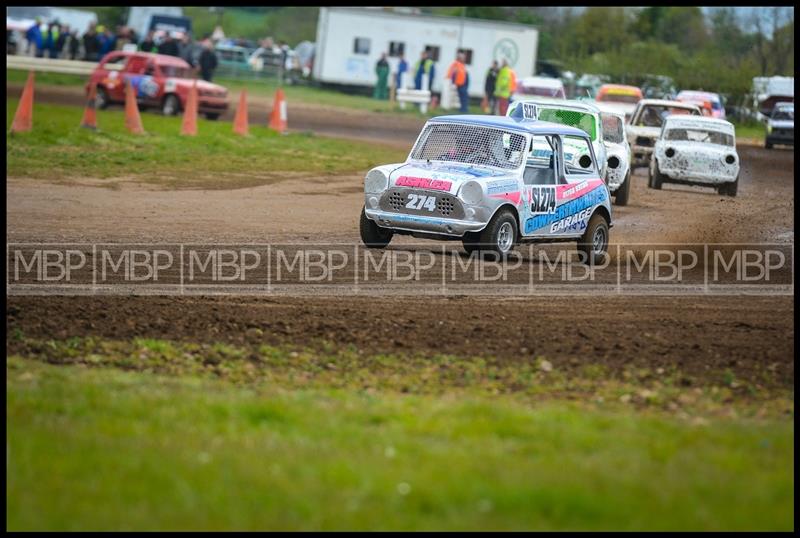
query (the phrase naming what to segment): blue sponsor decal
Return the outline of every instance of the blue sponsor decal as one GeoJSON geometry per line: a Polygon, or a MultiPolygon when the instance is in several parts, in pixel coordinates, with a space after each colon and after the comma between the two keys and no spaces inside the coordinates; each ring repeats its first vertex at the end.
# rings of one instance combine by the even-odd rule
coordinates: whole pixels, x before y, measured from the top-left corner
{"type": "Polygon", "coordinates": [[[527,220],[525,224],[525,233],[529,234],[554,222],[559,221],[601,203],[607,199],[607,191],[604,185],[600,185],[585,195],[560,205],[556,209],[553,213],[538,215],[532,217],[527,220]]]}
{"type": "Polygon", "coordinates": [[[494,194],[511,192],[515,192],[519,190],[518,183],[512,179],[508,181],[499,181],[493,182],[488,184],[487,189],[488,194],[494,194]]]}
{"type": "Polygon", "coordinates": [[[137,96],[154,97],[158,92],[158,85],[151,76],[143,75],[130,75],[126,77],[130,82],[137,96]]]}

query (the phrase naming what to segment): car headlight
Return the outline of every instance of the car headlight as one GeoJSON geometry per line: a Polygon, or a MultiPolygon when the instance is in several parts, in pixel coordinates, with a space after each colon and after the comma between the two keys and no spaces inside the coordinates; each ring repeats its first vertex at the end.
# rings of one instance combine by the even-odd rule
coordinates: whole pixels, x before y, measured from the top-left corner
{"type": "Polygon", "coordinates": [[[388,176],[381,170],[377,169],[373,169],[366,176],[364,185],[365,193],[379,193],[384,191],[388,186],[388,176]]]}
{"type": "Polygon", "coordinates": [[[480,184],[475,181],[469,181],[461,187],[459,196],[465,203],[474,205],[479,203],[483,197],[483,191],[480,184]]]}
{"type": "Polygon", "coordinates": [[[665,156],[669,158],[670,158],[674,157],[676,153],[674,149],[672,148],[667,148],[665,151],[665,156]]]}
{"type": "Polygon", "coordinates": [[[724,162],[729,165],[732,165],[736,163],[736,158],[732,153],[724,157],[724,162]]]}
{"type": "Polygon", "coordinates": [[[612,169],[616,169],[620,165],[620,161],[618,157],[616,156],[612,156],[607,160],[608,167],[612,169]]]}
{"type": "Polygon", "coordinates": [[[767,132],[768,134],[772,132],[772,126],[771,124],[767,124],[767,132]]]}

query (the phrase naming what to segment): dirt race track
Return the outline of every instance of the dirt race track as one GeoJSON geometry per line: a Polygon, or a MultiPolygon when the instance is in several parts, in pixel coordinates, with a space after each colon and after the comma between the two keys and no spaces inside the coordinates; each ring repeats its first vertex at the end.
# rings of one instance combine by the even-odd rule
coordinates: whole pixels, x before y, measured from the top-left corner
{"type": "MultiPolygon", "coordinates": [[[[494,356],[503,361],[526,360],[542,354],[565,368],[591,362],[607,365],[612,372],[627,366],[675,368],[713,383],[727,369],[738,377],[753,378],[766,369],[780,375],[769,378],[784,388],[793,387],[794,313],[793,296],[704,296],[660,297],[587,295],[582,297],[301,297],[8,297],[7,328],[40,339],[93,335],[114,338],[149,337],[201,341],[248,342],[257,328],[268,343],[313,344],[320,339],[342,344],[353,344],[368,352],[445,353],[494,356]]],[[[358,242],[358,216],[363,203],[361,174],[349,176],[292,179],[253,188],[233,190],[164,190],[128,181],[86,180],[48,184],[23,178],[7,179],[7,237],[11,242],[114,242],[137,241],[172,242],[358,242]]],[[[791,246],[794,240],[794,155],[789,149],[738,148],[743,166],[737,198],[722,197],[710,190],[669,185],[659,192],[647,188],[644,169],[635,174],[629,206],[616,209],[612,242],[643,243],[777,243],[791,246]]],[[[319,109],[292,112],[297,129],[377,140],[409,147],[417,132],[418,119],[401,126],[379,114],[355,113],[351,119],[319,109]],[[371,120],[368,131],[357,128],[364,118],[371,120]]],[[[400,250],[406,242],[401,237],[391,247],[400,250]]],[[[11,352],[16,344],[6,341],[11,352]]]]}

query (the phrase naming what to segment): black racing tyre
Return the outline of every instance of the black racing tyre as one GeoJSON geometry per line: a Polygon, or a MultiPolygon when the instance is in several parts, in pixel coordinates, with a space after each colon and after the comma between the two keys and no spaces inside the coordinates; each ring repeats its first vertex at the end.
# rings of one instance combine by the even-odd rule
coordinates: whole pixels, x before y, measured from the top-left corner
{"type": "Polygon", "coordinates": [[[736,197],[738,189],[739,176],[737,176],[734,182],[726,183],[721,185],[718,189],[718,193],[722,195],[728,195],[726,196],[736,197]]]}
{"type": "Polygon", "coordinates": [[[208,120],[216,120],[220,117],[220,113],[206,113],[205,116],[208,120]]]}
{"type": "Polygon", "coordinates": [[[485,228],[479,233],[478,242],[478,248],[483,255],[488,255],[502,258],[508,255],[512,250],[517,240],[518,232],[518,227],[516,219],[510,209],[500,209],[492,218],[485,228]]]}
{"type": "Polygon", "coordinates": [[[766,143],[765,141],[765,148],[767,149],[771,149],[773,148],[773,144],[771,142],[767,141],[766,143]]]}
{"type": "Polygon", "coordinates": [[[591,218],[584,234],[578,242],[577,247],[579,251],[583,253],[580,260],[588,264],[594,264],[602,262],[605,255],[607,254],[609,241],[609,226],[604,216],[596,212],[591,218]]]}
{"type": "Polygon", "coordinates": [[[97,109],[106,109],[110,103],[110,99],[107,91],[103,86],[98,86],[96,90],[96,98],[95,103],[97,109]]]}
{"type": "Polygon", "coordinates": [[[626,206],[628,202],[630,193],[631,183],[631,174],[630,169],[622,185],[620,186],[615,194],[615,204],[621,206],[626,206]]]}
{"type": "Polygon", "coordinates": [[[178,95],[170,94],[164,98],[162,105],[162,111],[163,115],[167,116],[171,116],[176,115],[180,112],[181,108],[180,99],[176,96],[178,95]]]}
{"type": "Polygon", "coordinates": [[[470,254],[480,249],[479,243],[480,239],[480,233],[472,232],[466,232],[462,238],[462,244],[466,252],[470,254]]]}
{"type": "Polygon", "coordinates": [[[654,161],[652,170],[653,171],[650,177],[649,187],[657,190],[661,190],[664,179],[664,175],[660,173],[657,161],[654,161]]]}
{"type": "Polygon", "coordinates": [[[379,226],[373,221],[366,216],[365,209],[363,207],[360,219],[360,233],[362,241],[368,248],[377,248],[381,249],[386,247],[390,242],[394,233],[390,230],[379,226]]]}

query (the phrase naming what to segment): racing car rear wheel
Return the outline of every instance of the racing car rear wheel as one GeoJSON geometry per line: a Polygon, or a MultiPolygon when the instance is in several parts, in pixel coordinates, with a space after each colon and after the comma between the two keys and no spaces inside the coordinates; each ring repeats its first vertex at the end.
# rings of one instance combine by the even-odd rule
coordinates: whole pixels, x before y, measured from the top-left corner
{"type": "Polygon", "coordinates": [[[607,252],[609,239],[609,227],[605,218],[600,213],[595,213],[591,218],[584,234],[579,241],[577,247],[579,251],[583,253],[582,260],[585,263],[601,263],[607,252]]]}
{"type": "Polygon", "coordinates": [[[208,120],[217,120],[220,116],[220,114],[218,113],[206,113],[205,115],[208,120]]]}
{"type": "Polygon", "coordinates": [[[101,86],[97,86],[96,93],[96,98],[95,100],[96,108],[101,109],[105,109],[109,106],[110,100],[107,92],[105,88],[101,86]]]}
{"type": "Polygon", "coordinates": [[[649,187],[657,190],[661,190],[664,177],[659,170],[657,161],[654,160],[652,169],[651,170],[651,174],[649,180],[649,187]]]}
{"type": "Polygon", "coordinates": [[[737,195],[739,177],[737,176],[734,182],[727,183],[723,184],[718,187],[718,193],[721,195],[725,195],[733,197],[737,195]]]}
{"type": "Polygon", "coordinates": [[[624,182],[620,186],[615,194],[615,203],[620,206],[625,206],[628,202],[630,191],[631,175],[630,170],[626,176],[624,182]]]}
{"type": "MultiPolygon", "coordinates": [[[[507,209],[500,209],[490,221],[488,225],[479,233],[478,240],[478,244],[472,250],[480,250],[481,254],[504,257],[510,253],[516,243],[518,232],[517,222],[512,212],[507,209]]],[[[469,248],[465,245],[469,253],[469,248]]]]}
{"type": "Polygon", "coordinates": [[[180,111],[180,101],[178,97],[173,94],[168,94],[164,99],[162,106],[162,113],[166,116],[170,116],[178,114],[180,111]]]}
{"type": "Polygon", "coordinates": [[[360,223],[360,232],[363,243],[369,248],[385,248],[390,242],[393,236],[393,231],[381,227],[367,217],[364,208],[362,208],[360,223]]]}

